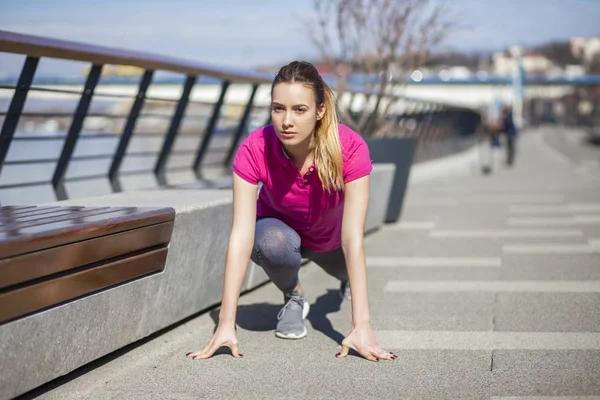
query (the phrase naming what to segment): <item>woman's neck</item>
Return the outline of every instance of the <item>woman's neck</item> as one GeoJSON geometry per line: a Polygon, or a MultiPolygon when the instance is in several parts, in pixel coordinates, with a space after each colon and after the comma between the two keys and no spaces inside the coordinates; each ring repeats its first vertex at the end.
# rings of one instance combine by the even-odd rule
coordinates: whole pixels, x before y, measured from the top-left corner
{"type": "Polygon", "coordinates": [[[286,153],[298,167],[300,170],[308,160],[312,164],[313,155],[316,144],[314,139],[314,135],[310,135],[310,139],[293,146],[283,145],[283,147],[286,153]]]}

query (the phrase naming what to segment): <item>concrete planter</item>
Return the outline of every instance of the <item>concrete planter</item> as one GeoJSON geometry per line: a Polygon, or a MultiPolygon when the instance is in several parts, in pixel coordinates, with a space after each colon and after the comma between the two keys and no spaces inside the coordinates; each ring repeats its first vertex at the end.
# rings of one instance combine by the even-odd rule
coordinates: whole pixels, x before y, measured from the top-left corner
{"type": "Polygon", "coordinates": [[[387,210],[385,222],[396,222],[400,217],[411,166],[416,149],[417,142],[417,138],[366,138],[365,140],[369,147],[371,158],[374,163],[392,163],[396,165],[396,170],[391,193],[387,210]]]}

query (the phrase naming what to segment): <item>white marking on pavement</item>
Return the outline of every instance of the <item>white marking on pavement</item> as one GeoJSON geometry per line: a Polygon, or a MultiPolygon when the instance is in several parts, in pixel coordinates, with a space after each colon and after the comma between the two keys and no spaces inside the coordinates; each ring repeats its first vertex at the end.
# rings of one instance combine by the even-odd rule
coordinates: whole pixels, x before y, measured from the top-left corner
{"type": "Polygon", "coordinates": [[[600,246],[600,238],[591,238],[593,239],[589,239],[589,244],[592,246],[600,246]]]}
{"type": "Polygon", "coordinates": [[[582,332],[509,332],[487,331],[416,331],[383,330],[373,332],[379,343],[383,348],[407,350],[528,350],[596,350],[600,349],[600,333],[582,332]]]}
{"type": "Polygon", "coordinates": [[[537,207],[530,209],[525,209],[509,208],[509,213],[514,214],[531,214],[535,215],[546,214],[555,214],[559,215],[562,214],[571,214],[577,211],[570,210],[561,206],[561,208],[555,208],[537,207]]]}
{"type": "Polygon", "coordinates": [[[472,195],[462,198],[447,198],[425,199],[419,199],[413,198],[406,201],[406,206],[410,207],[437,206],[455,206],[461,203],[464,204],[494,204],[533,203],[560,203],[565,199],[559,195],[496,195],[492,194],[488,195],[484,194],[472,195]]]}
{"type": "Polygon", "coordinates": [[[370,267],[480,267],[484,268],[491,267],[500,267],[502,262],[500,258],[462,258],[441,257],[437,258],[427,257],[367,257],[367,266],[370,267]]]}
{"type": "Polygon", "coordinates": [[[530,218],[518,217],[509,218],[507,222],[509,226],[550,226],[554,225],[557,226],[580,225],[591,225],[600,224],[600,216],[580,215],[579,216],[569,217],[560,217],[552,218],[534,217],[530,218]]]}
{"type": "Polygon", "coordinates": [[[582,254],[589,254],[600,253],[600,246],[591,244],[541,244],[537,245],[503,245],[503,252],[507,254],[582,254]]]}
{"type": "Polygon", "coordinates": [[[551,203],[560,202],[564,200],[563,195],[545,194],[547,195],[539,194],[503,195],[498,194],[483,194],[479,195],[471,195],[460,200],[467,203],[475,202],[510,203],[530,202],[551,203]]]}
{"type": "Polygon", "coordinates": [[[543,213],[557,213],[580,212],[600,212],[600,204],[596,203],[570,203],[565,205],[518,205],[509,207],[509,212],[514,213],[532,213],[536,214],[543,213]]]}
{"type": "Polygon", "coordinates": [[[453,187],[447,187],[440,186],[436,187],[433,187],[428,190],[430,190],[436,192],[450,194],[468,194],[472,192],[468,189],[467,188],[453,187]]]}
{"type": "Polygon", "coordinates": [[[479,203],[535,203],[540,203],[544,204],[553,203],[558,203],[564,201],[563,196],[550,194],[545,195],[539,194],[505,195],[507,194],[476,194],[462,197],[458,196],[450,198],[445,198],[441,197],[433,199],[423,199],[421,200],[413,198],[407,203],[411,205],[456,205],[460,203],[466,204],[479,203]]]}
{"type": "Polygon", "coordinates": [[[422,200],[413,198],[407,200],[406,205],[411,207],[420,206],[454,206],[458,205],[458,201],[451,199],[432,199],[422,200]]]}
{"type": "Polygon", "coordinates": [[[599,211],[600,213],[600,204],[598,203],[570,203],[567,205],[569,209],[576,211],[585,212],[591,211],[591,212],[595,211],[599,211]]]}
{"type": "Polygon", "coordinates": [[[489,400],[600,400],[600,396],[492,396],[489,400]]]}
{"type": "Polygon", "coordinates": [[[530,230],[508,229],[499,229],[495,230],[434,230],[429,233],[429,237],[442,238],[530,238],[567,237],[580,237],[584,235],[580,230],[568,230],[564,229],[552,230],[530,230]]]}
{"type": "Polygon", "coordinates": [[[443,293],[458,292],[514,292],[539,293],[543,292],[562,293],[595,293],[600,292],[600,281],[509,281],[458,281],[455,280],[451,281],[389,281],[384,288],[384,292],[439,292],[443,293]]]}
{"type": "Polygon", "coordinates": [[[403,221],[398,223],[386,225],[385,228],[393,230],[426,230],[435,229],[437,223],[433,221],[403,221]]]}

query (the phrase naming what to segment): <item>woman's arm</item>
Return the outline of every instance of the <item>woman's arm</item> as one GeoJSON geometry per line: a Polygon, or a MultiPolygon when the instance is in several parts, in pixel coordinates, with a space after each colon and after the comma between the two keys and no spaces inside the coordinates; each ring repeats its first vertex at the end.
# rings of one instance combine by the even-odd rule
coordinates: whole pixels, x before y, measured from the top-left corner
{"type": "Polygon", "coordinates": [[[223,285],[223,296],[219,320],[219,324],[228,327],[234,327],[239,296],[250,258],[254,240],[256,219],[256,203],[258,186],[247,182],[234,173],[233,178],[233,222],[229,240],[225,266],[225,271],[223,285]]]}
{"type": "Polygon", "coordinates": [[[363,242],[364,233],[369,197],[369,181],[370,177],[368,175],[347,183],[345,187],[345,195],[342,225],[342,248],[346,261],[352,294],[352,310],[353,326],[364,324],[370,325],[370,318],[368,300],[366,264],[364,253],[363,242]]]}
{"type": "Polygon", "coordinates": [[[230,348],[234,357],[238,358],[242,356],[239,352],[235,328],[237,305],[239,296],[250,258],[255,234],[257,186],[249,183],[234,174],[233,179],[233,222],[228,245],[223,282],[223,294],[218,326],[208,343],[201,351],[188,353],[187,357],[195,359],[205,359],[210,357],[221,347],[226,346],[230,348]]]}
{"type": "Polygon", "coordinates": [[[342,357],[348,355],[349,349],[353,349],[367,359],[373,361],[381,359],[395,360],[396,356],[392,353],[383,350],[376,341],[370,326],[370,317],[368,295],[366,263],[363,244],[364,231],[369,200],[369,175],[347,183],[345,187],[345,196],[342,226],[342,247],[346,261],[352,296],[352,330],[346,337],[342,343],[342,352],[335,356],[342,357]]]}

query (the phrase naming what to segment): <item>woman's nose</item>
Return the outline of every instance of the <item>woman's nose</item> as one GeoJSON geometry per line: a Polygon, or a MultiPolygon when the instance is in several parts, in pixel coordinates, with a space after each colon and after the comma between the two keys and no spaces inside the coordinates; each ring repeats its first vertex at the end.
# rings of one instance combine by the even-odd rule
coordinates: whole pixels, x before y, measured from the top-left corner
{"type": "Polygon", "coordinates": [[[284,117],[283,124],[286,126],[293,126],[293,123],[292,114],[288,112],[286,112],[284,117]]]}

